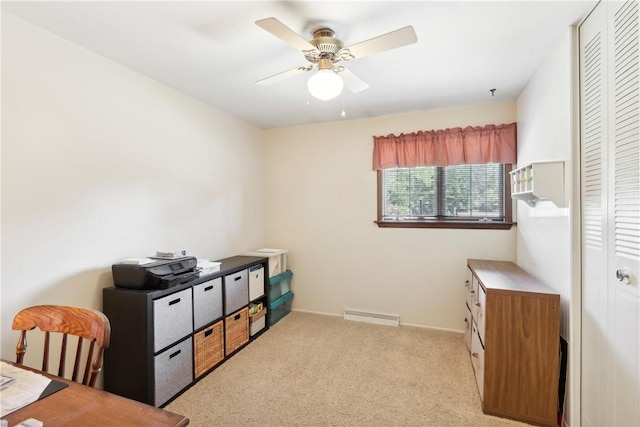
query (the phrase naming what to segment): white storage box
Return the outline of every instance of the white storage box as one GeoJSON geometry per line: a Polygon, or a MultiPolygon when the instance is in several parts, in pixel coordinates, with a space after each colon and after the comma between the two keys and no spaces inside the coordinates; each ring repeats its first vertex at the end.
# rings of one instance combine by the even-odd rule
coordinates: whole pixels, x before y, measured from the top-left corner
{"type": "Polygon", "coordinates": [[[265,292],[264,269],[261,264],[256,266],[249,268],[249,300],[253,301],[263,296],[265,292]]]}
{"type": "Polygon", "coordinates": [[[249,256],[264,257],[268,258],[269,270],[269,278],[270,278],[287,270],[287,256],[288,250],[284,249],[262,248],[263,249],[258,249],[244,253],[243,255],[249,256]]]}
{"type": "Polygon", "coordinates": [[[266,315],[263,315],[258,319],[250,323],[250,336],[253,336],[260,331],[265,328],[266,324],[266,315]]]}

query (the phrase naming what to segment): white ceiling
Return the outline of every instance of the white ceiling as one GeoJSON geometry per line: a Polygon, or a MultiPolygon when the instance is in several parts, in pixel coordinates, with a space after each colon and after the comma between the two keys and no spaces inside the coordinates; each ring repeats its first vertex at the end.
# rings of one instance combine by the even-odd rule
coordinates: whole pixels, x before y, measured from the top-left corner
{"type": "Polygon", "coordinates": [[[516,99],[556,41],[570,25],[580,22],[597,2],[592,1],[408,1],[344,1],[340,2],[266,1],[249,2],[237,1],[139,1],[117,2],[76,1],[66,2],[2,1],[2,11],[10,13],[71,41],[260,127],[267,128],[340,120],[343,107],[348,119],[379,116],[516,99]],[[310,31],[320,24],[327,24],[347,46],[408,25],[413,25],[418,38],[417,43],[342,64],[371,86],[357,95],[345,90],[344,95],[330,101],[312,99],[306,88],[307,73],[267,86],[255,85],[255,81],[306,63],[302,53],[255,25],[255,20],[274,16],[306,39],[312,39],[310,31]],[[493,99],[490,91],[497,88],[493,99]]]}

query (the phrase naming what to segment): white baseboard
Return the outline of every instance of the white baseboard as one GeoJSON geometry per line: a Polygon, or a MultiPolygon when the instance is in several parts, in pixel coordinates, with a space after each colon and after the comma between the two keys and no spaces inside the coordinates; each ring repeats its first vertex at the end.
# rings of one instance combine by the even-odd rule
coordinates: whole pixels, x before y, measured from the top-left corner
{"type": "Polygon", "coordinates": [[[329,316],[338,317],[342,317],[342,314],[329,313],[325,312],[314,311],[310,310],[298,309],[293,309],[292,307],[292,311],[295,311],[305,313],[315,314],[329,316]]]}
{"type": "MultiPolygon", "coordinates": [[[[421,328],[428,329],[464,334],[464,330],[437,327],[419,324],[400,322],[400,326],[404,326],[421,328]]],[[[292,311],[296,311],[298,312],[314,314],[330,316],[335,317],[343,317],[343,315],[341,314],[332,313],[316,311],[301,309],[292,309],[292,311]]]]}
{"type": "Polygon", "coordinates": [[[409,323],[400,322],[400,326],[404,326],[420,328],[427,329],[442,331],[455,333],[464,334],[465,331],[463,330],[447,328],[438,327],[425,325],[409,323]]]}

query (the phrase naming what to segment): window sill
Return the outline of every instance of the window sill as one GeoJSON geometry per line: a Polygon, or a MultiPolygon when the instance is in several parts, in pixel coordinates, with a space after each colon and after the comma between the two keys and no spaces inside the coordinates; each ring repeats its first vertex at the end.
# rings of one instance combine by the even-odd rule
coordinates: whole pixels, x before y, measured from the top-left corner
{"type": "Polygon", "coordinates": [[[434,220],[408,221],[401,221],[385,220],[383,221],[374,221],[378,226],[380,228],[440,228],[463,229],[483,229],[508,230],[517,223],[510,222],[472,221],[440,221],[434,220]]]}

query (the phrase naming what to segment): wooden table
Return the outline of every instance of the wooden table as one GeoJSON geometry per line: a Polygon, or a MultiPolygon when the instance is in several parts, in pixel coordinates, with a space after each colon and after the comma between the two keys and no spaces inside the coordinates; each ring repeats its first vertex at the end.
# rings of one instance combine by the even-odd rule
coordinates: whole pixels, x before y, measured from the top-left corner
{"type": "Polygon", "coordinates": [[[69,426],[107,426],[111,427],[128,426],[134,427],[147,426],[153,427],[168,426],[182,427],[189,424],[189,418],[159,408],[104,391],[93,388],[30,368],[24,368],[44,375],[52,379],[69,384],[65,388],[3,417],[11,427],[29,418],[34,418],[44,422],[44,427],[69,426]]]}

